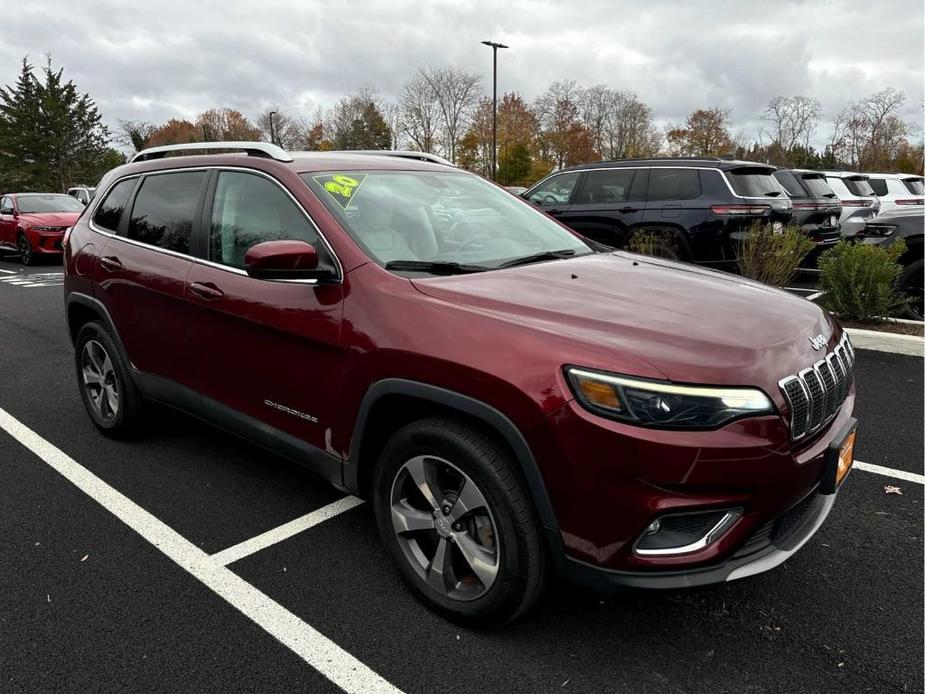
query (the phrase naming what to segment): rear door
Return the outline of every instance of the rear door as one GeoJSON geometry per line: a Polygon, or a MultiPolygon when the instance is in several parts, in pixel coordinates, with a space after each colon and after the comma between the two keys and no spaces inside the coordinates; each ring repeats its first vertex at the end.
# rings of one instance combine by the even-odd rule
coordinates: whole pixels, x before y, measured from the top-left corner
{"type": "MultiPolygon", "coordinates": [[[[312,244],[318,252],[320,265],[336,268],[336,260],[308,215],[280,183],[266,175],[239,170],[217,170],[204,208],[203,249],[188,278],[189,304],[194,314],[192,333],[198,354],[199,388],[210,414],[223,422],[253,428],[255,422],[271,426],[319,449],[327,449],[323,433],[330,428],[330,415],[344,373],[343,356],[339,344],[344,288],[341,281],[321,284],[311,280],[277,281],[251,278],[244,269],[245,252],[254,245],[271,240],[301,240],[312,244]]],[[[266,443],[279,444],[279,436],[266,443]]]]}
{"type": "Polygon", "coordinates": [[[647,169],[615,168],[611,169],[595,169],[584,172],[569,207],[559,215],[559,219],[582,235],[609,246],[619,247],[625,243],[628,229],[641,222],[646,205],[645,198],[647,169]]]}
{"type": "Polygon", "coordinates": [[[192,266],[191,247],[194,232],[199,220],[208,172],[203,169],[148,174],[142,177],[135,190],[128,215],[122,215],[117,236],[111,236],[100,253],[97,271],[101,298],[107,306],[133,366],[143,373],[169,380],[186,388],[185,394],[195,400],[195,380],[194,355],[191,343],[191,310],[185,300],[186,280],[192,266]]]}

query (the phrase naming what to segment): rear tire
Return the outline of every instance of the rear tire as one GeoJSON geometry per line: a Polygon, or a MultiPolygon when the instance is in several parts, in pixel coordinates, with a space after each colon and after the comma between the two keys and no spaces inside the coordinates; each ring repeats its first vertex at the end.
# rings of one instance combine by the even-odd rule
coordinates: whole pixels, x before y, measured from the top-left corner
{"type": "Polygon", "coordinates": [[[82,400],[89,416],[97,428],[106,435],[113,438],[127,438],[137,433],[141,418],[141,399],[122,354],[107,330],[99,322],[89,322],[79,329],[75,345],[75,367],[82,400]]]}
{"type": "Polygon", "coordinates": [[[925,261],[920,259],[911,263],[904,268],[897,281],[899,292],[905,297],[910,299],[909,303],[903,305],[901,312],[903,317],[923,321],[923,268],[925,261]]]}
{"type": "Polygon", "coordinates": [[[507,623],[524,613],[541,594],[545,581],[545,551],[530,500],[505,452],[478,431],[452,419],[428,418],[411,423],[395,433],[383,448],[374,472],[373,495],[375,514],[381,538],[404,581],[421,602],[449,619],[472,626],[489,626],[507,623]]]}

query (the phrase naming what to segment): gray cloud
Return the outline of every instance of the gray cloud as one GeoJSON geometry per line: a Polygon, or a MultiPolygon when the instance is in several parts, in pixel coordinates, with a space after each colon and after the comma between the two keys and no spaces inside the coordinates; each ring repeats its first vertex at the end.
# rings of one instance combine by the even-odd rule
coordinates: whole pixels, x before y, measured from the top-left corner
{"type": "MultiPolygon", "coordinates": [[[[679,122],[694,108],[716,105],[732,110],[735,129],[757,136],[762,108],[774,95],[805,94],[821,99],[828,120],[848,103],[890,85],[907,94],[903,117],[920,124],[923,99],[923,5],[905,0],[780,0],[768,1],[586,0],[581,3],[522,1],[503,4],[492,0],[304,2],[269,0],[259,2],[197,2],[168,0],[134,5],[107,0],[76,5],[52,0],[32,0],[5,9],[0,30],[0,83],[14,81],[23,54],[38,64],[46,52],[95,98],[109,123],[128,117],[160,122],[170,117],[190,117],[211,106],[232,106],[250,115],[269,105],[280,105],[308,117],[317,106],[330,107],[342,94],[368,83],[378,88],[385,99],[393,98],[417,66],[454,64],[485,75],[485,86],[490,87],[490,51],[478,42],[488,38],[505,41],[512,47],[500,53],[499,90],[517,90],[531,100],[556,79],[574,79],[586,85],[601,83],[634,91],[653,108],[660,123],[679,122]]],[[[829,126],[823,124],[817,139],[824,142],[829,126]]]]}

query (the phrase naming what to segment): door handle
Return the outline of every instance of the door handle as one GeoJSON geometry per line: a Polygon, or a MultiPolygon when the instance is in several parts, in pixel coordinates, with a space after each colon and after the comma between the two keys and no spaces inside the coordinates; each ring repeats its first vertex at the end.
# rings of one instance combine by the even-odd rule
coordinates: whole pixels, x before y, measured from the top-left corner
{"type": "Polygon", "coordinates": [[[624,206],[624,207],[618,209],[619,212],[624,213],[634,212],[638,211],[638,208],[636,208],[629,206],[624,206]]]}
{"type": "Polygon", "coordinates": [[[195,282],[190,285],[190,291],[197,296],[204,300],[209,301],[219,299],[225,296],[224,294],[218,287],[211,283],[203,283],[195,282]]]}
{"type": "Polygon", "coordinates": [[[114,256],[104,256],[100,258],[99,263],[102,268],[110,272],[118,271],[123,269],[123,266],[120,260],[114,256]]]}

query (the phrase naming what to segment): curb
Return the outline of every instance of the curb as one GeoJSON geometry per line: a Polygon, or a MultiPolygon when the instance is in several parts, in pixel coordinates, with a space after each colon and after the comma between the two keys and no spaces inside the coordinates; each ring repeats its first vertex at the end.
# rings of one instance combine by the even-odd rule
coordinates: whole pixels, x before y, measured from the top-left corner
{"type": "Polygon", "coordinates": [[[851,343],[855,348],[869,350],[889,352],[920,357],[925,356],[925,339],[919,336],[895,334],[879,331],[854,328],[845,328],[851,339],[851,343]]]}

